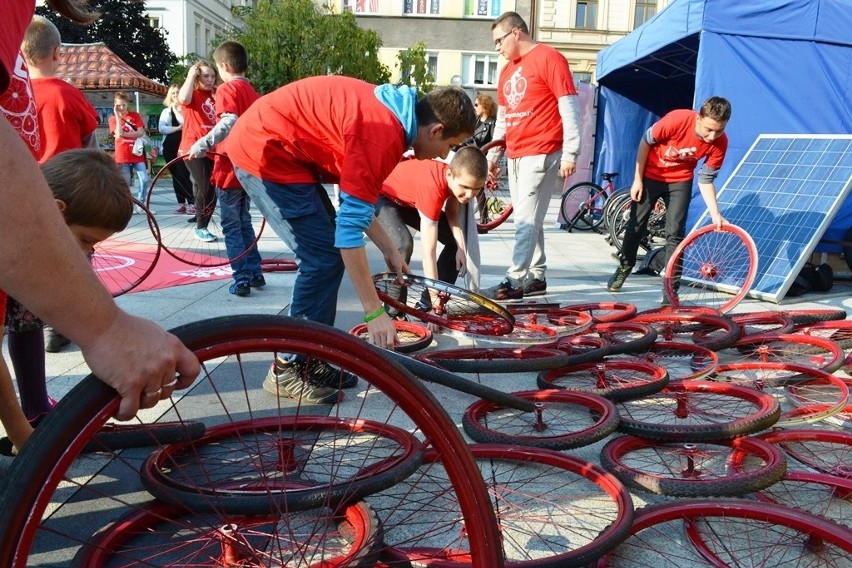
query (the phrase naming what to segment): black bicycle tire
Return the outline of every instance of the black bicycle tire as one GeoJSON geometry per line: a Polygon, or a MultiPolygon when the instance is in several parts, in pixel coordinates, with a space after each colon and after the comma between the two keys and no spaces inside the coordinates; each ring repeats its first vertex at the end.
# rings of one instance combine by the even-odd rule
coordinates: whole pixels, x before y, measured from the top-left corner
{"type": "Polygon", "coordinates": [[[744,400],[758,408],[743,417],[723,422],[706,423],[691,425],[653,423],[632,418],[629,411],[625,411],[624,405],[639,404],[644,400],[621,402],[619,406],[620,423],[617,430],[623,433],[659,441],[672,442],[714,442],[751,434],[769,428],[779,420],[781,413],[781,407],[777,400],[771,395],[747,388],[701,380],[692,380],[670,385],[660,393],[644,399],[649,405],[654,403],[647,398],[667,396],[674,392],[723,394],[744,400]]]}
{"type": "Polygon", "coordinates": [[[708,349],[716,351],[732,346],[740,338],[741,330],[732,320],[723,316],[717,316],[697,311],[688,311],[671,310],[652,313],[647,312],[637,315],[633,321],[650,324],[662,328],[662,332],[658,329],[658,337],[662,336],[667,341],[679,341],[669,336],[673,333],[683,332],[690,333],[690,327],[694,327],[690,337],[692,341],[708,349]],[[700,336],[701,326],[712,326],[717,330],[722,330],[722,334],[718,337],[710,337],[707,332],[700,336]],[[700,338],[696,342],[696,337],[700,338]]]}
{"type": "Polygon", "coordinates": [[[638,398],[659,392],[669,384],[669,375],[665,368],[643,360],[635,359],[610,359],[605,361],[566,366],[546,371],[540,372],[537,377],[537,383],[540,389],[558,388],[575,392],[583,392],[595,394],[616,402],[638,398]],[[651,380],[629,384],[629,386],[615,385],[610,385],[598,387],[593,384],[586,386],[565,386],[558,381],[566,375],[595,369],[602,373],[609,369],[620,369],[638,370],[650,376],[651,380]]]}
{"type": "Polygon", "coordinates": [[[490,401],[480,400],[470,405],[465,411],[462,418],[462,427],[470,438],[480,443],[491,443],[517,445],[556,450],[564,450],[577,448],[592,444],[607,437],[617,428],[619,420],[618,414],[612,402],[602,397],[593,394],[555,390],[545,391],[525,391],[512,393],[513,395],[535,401],[553,402],[578,405],[588,407],[591,416],[597,421],[591,426],[575,432],[546,437],[542,437],[508,434],[484,426],[478,418],[500,407],[490,401]]]}
{"type": "Polygon", "coordinates": [[[624,200],[630,200],[630,186],[624,186],[615,190],[609,197],[604,209],[604,226],[606,233],[609,233],[614,217],[614,216],[624,200]]]}
{"type": "Polygon", "coordinates": [[[692,477],[686,476],[682,479],[654,476],[624,465],[620,458],[631,450],[658,445],[658,442],[631,436],[619,436],[607,443],[601,450],[600,459],[602,467],[614,475],[628,487],[652,493],[674,497],[730,497],[759,491],[779,481],[786,474],[787,462],[780,450],[773,445],[755,438],[741,437],[725,442],[710,442],[709,444],[723,446],[737,446],[739,452],[744,447],[749,447],[753,450],[760,450],[768,463],[754,472],[738,472],[733,476],[714,479],[697,476],[692,477]]]}
{"type": "Polygon", "coordinates": [[[581,213],[585,210],[581,207],[576,213],[566,212],[566,202],[573,192],[581,194],[583,190],[587,191],[588,199],[585,194],[581,201],[585,202],[589,200],[593,194],[597,197],[603,196],[605,206],[607,195],[603,187],[593,182],[580,182],[573,185],[566,190],[562,196],[560,202],[560,213],[567,226],[569,233],[573,228],[583,232],[595,229],[603,220],[603,215],[598,222],[589,222],[581,213]]]}
{"type": "MultiPolygon", "coordinates": [[[[781,310],[781,312],[792,320],[796,326],[802,325],[813,324],[819,322],[827,321],[844,320],[847,318],[847,312],[841,308],[822,308],[818,309],[807,309],[781,310]]],[[[761,312],[753,312],[753,314],[760,314],[761,312]]]]}
{"type": "Polygon", "coordinates": [[[572,356],[555,348],[549,348],[545,345],[538,345],[533,347],[519,348],[506,347],[486,348],[463,348],[440,350],[434,350],[417,357],[420,361],[429,362],[454,373],[510,373],[540,371],[565,366],[572,356]]]}
{"type": "MultiPolygon", "coordinates": [[[[213,427],[202,438],[194,440],[189,448],[183,448],[184,444],[173,444],[157,449],[148,456],[139,471],[142,484],[157,500],[201,513],[210,512],[243,515],[265,515],[283,511],[301,511],[326,506],[336,507],[341,504],[351,504],[399,482],[417,469],[422,461],[422,448],[419,443],[412,447],[415,451],[407,453],[378,469],[373,463],[368,470],[363,470],[351,478],[336,484],[301,488],[291,491],[288,487],[276,493],[275,488],[265,485],[256,491],[225,488],[207,489],[199,485],[190,485],[170,478],[167,473],[176,462],[175,457],[185,451],[193,457],[200,453],[197,448],[206,444],[217,444],[228,437],[245,438],[245,431],[233,432],[232,427],[286,431],[304,428],[312,434],[327,429],[356,432],[387,430],[388,425],[373,424],[368,420],[348,421],[316,416],[297,416],[288,421],[285,416],[264,420],[252,420],[226,424],[227,433],[213,427]]],[[[396,428],[398,436],[403,432],[396,428]]]]}
{"type": "MultiPolygon", "coordinates": [[[[246,315],[221,317],[197,322],[171,330],[191,349],[199,349],[199,343],[231,342],[236,329],[249,330],[261,339],[283,332],[290,348],[311,349],[327,357],[331,354],[316,342],[323,333],[338,349],[332,358],[342,364],[349,361],[363,371],[369,367],[399,374],[402,379],[381,384],[383,389],[402,406],[441,455],[445,463],[452,464],[460,508],[478,521],[468,526],[468,541],[472,551],[476,551],[473,561],[478,568],[502,567],[503,562],[495,543],[499,542],[499,533],[484,483],[461,435],[433,395],[401,369],[386,359],[378,349],[361,345],[358,340],[341,331],[307,321],[279,316],[246,315]],[[339,351],[340,345],[348,345],[350,352],[347,356],[339,351]],[[352,360],[354,350],[362,352],[357,361],[352,360]]],[[[117,410],[120,401],[116,392],[90,374],[62,398],[56,408],[38,428],[0,481],[0,527],[4,527],[4,538],[0,540],[0,562],[7,566],[23,568],[47,501],[88,437],[92,436],[117,410]]]]}
{"type": "Polygon", "coordinates": [[[652,326],[633,320],[621,322],[610,322],[593,325],[587,333],[596,335],[610,342],[610,355],[627,354],[647,351],[657,340],[658,336],[657,332],[652,326]],[[614,341],[615,335],[624,332],[629,332],[640,333],[639,337],[628,341],[614,341]]]}
{"type": "Polygon", "coordinates": [[[152,447],[197,440],[205,434],[206,426],[201,422],[188,421],[184,422],[157,422],[148,424],[108,423],[101,428],[84,450],[92,452],[118,450],[143,447],[152,447]]]}

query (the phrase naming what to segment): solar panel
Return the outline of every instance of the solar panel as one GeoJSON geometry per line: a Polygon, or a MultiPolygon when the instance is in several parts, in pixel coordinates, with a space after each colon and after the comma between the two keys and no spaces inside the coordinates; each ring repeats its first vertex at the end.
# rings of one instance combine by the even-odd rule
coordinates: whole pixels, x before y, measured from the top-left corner
{"type": "MultiPolygon", "coordinates": [[[[760,135],[716,195],[720,210],[727,220],[747,231],[754,240],[758,254],[758,272],[749,296],[763,300],[780,302],[806,262],[852,188],[852,135],[760,135]]],[[[698,220],[693,230],[711,223],[706,210],[698,220]]]]}

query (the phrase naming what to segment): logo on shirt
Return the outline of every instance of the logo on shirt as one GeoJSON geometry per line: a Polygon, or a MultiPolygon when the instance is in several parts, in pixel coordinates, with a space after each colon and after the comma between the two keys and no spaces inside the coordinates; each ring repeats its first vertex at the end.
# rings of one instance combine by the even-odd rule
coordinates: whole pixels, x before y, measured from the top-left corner
{"type": "Polygon", "coordinates": [[[207,98],[202,105],[202,111],[205,115],[210,123],[216,123],[216,116],[214,103],[214,99],[211,97],[207,97],[207,98]]]}
{"type": "Polygon", "coordinates": [[[522,66],[519,66],[504,84],[502,90],[509,109],[513,109],[517,107],[523,99],[525,95],[527,87],[527,80],[522,75],[522,66]]]}
{"type": "Polygon", "coordinates": [[[677,148],[673,146],[668,146],[660,155],[660,164],[664,167],[674,167],[684,163],[695,163],[697,160],[696,156],[697,148],[695,147],[677,148]]]}
{"type": "Polygon", "coordinates": [[[8,88],[0,97],[0,110],[22,139],[37,156],[40,151],[40,135],[37,118],[37,111],[27,66],[23,57],[19,52],[8,88]]]}

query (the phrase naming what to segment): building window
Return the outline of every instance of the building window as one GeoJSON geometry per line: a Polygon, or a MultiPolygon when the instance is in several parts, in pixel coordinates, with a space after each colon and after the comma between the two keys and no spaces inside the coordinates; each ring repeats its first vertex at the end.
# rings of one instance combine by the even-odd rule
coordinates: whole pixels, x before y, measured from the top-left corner
{"type": "Polygon", "coordinates": [[[577,2],[577,7],[575,24],[575,28],[582,29],[596,29],[598,0],[584,0],[577,2]]]}
{"type": "Polygon", "coordinates": [[[464,85],[487,87],[496,87],[498,77],[497,72],[498,60],[499,56],[496,54],[472,54],[463,56],[462,81],[464,85]]]}
{"type": "Polygon", "coordinates": [[[440,15],[440,0],[404,0],[404,15],[440,15]]]}
{"type": "Polygon", "coordinates": [[[465,0],[464,9],[464,16],[474,16],[497,17],[502,13],[500,0],[465,0]]]}
{"type": "Polygon", "coordinates": [[[149,26],[155,29],[159,29],[161,26],[161,17],[159,16],[146,15],[146,20],[149,26]]]}
{"type": "Polygon", "coordinates": [[[581,83],[591,83],[592,76],[592,72],[572,72],[575,85],[579,85],[581,83]]]}
{"type": "MultiPolygon", "coordinates": [[[[427,72],[431,75],[431,79],[434,83],[437,77],[438,63],[438,55],[435,53],[426,53],[426,58],[427,72]]],[[[411,68],[407,69],[401,70],[401,78],[406,82],[411,75],[411,68]]]]}
{"type": "Polygon", "coordinates": [[[634,19],[634,29],[645,23],[648,20],[656,14],[657,10],[657,0],[636,0],[634,19]]]}
{"type": "Polygon", "coordinates": [[[361,13],[370,14],[378,12],[378,0],[345,0],[344,7],[345,10],[356,13],[361,13]]]}

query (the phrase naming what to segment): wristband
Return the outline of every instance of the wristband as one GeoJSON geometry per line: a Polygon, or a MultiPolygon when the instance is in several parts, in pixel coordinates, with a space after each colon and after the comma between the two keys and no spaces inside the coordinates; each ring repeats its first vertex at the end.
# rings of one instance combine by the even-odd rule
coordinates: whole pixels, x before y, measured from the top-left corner
{"type": "Polygon", "coordinates": [[[384,306],[380,306],[378,309],[371,313],[364,316],[363,320],[366,324],[372,321],[380,316],[385,313],[384,310],[384,306]]]}

